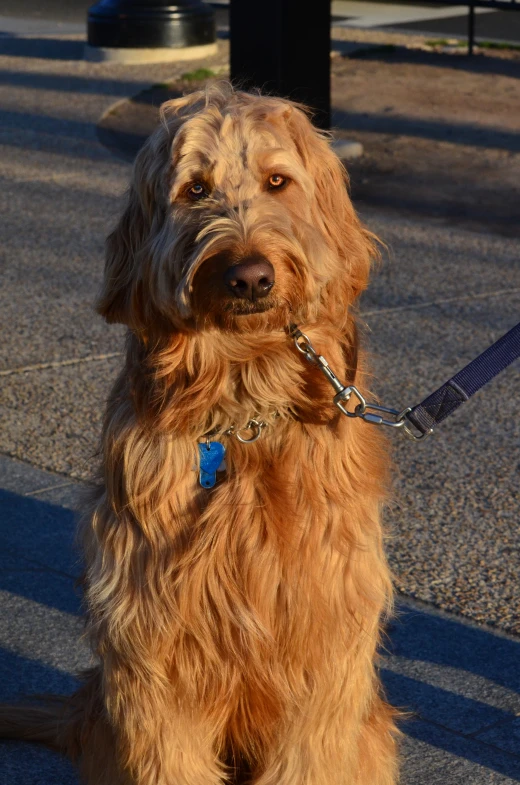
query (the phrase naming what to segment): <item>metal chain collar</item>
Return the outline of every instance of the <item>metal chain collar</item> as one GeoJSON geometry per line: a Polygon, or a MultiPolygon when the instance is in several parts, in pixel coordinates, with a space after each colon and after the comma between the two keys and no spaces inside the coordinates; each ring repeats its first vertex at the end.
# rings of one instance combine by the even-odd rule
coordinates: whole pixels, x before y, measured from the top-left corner
{"type": "Polygon", "coordinates": [[[296,349],[305,357],[308,362],[316,367],[322,372],[336,392],[333,402],[344,415],[350,418],[359,418],[370,424],[379,425],[400,429],[409,437],[415,440],[423,438],[426,434],[417,435],[408,426],[406,416],[411,410],[410,406],[401,411],[373,403],[369,403],[354,385],[344,386],[339,380],[330,367],[326,359],[316,351],[308,337],[296,325],[292,324],[289,327],[289,335],[293,338],[296,349]],[[353,396],[358,402],[353,411],[348,410],[346,405],[353,396]],[[385,418],[372,412],[380,412],[391,415],[392,419],[385,418]]]}
{"type": "Polygon", "coordinates": [[[238,428],[234,424],[222,432],[217,428],[205,434],[202,438],[205,440],[206,444],[210,443],[212,437],[217,436],[233,436],[240,442],[244,444],[250,444],[256,442],[262,434],[264,429],[268,427],[269,424],[263,420],[257,419],[251,419],[245,426],[238,428]],[[241,435],[243,432],[251,432],[251,436],[247,438],[241,435]]]}
{"type": "Polygon", "coordinates": [[[233,436],[240,442],[244,444],[250,444],[256,442],[260,437],[264,429],[268,427],[268,423],[262,420],[252,419],[243,427],[239,428],[233,425],[222,433],[226,436],[233,436]],[[250,438],[241,437],[241,433],[249,431],[252,433],[250,438]]]}
{"type": "MultiPolygon", "coordinates": [[[[406,416],[412,409],[408,407],[401,411],[367,401],[355,385],[346,386],[341,383],[329,365],[326,359],[316,351],[308,336],[299,329],[297,325],[291,324],[288,329],[289,336],[293,338],[296,349],[305,357],[308,362],[319,369],[324,375],[336,392],[333,401],[342,414],[350,418],[358,418],[368,423],[399,429],[413,440],[419,440],[426,437],[431,431],[424,433],[414,433],[410,428],[406,416]],[[358,402],[353,411],[348,410],[346,405],[353,396],[358,402]],[[381,412],[390,416],[391,420],[373,412],[381,412]]],[[[250,444],[255,442],[261,437],[264,430],[269,425],[265,420],[253,418],[244,426],[239,428],[233,425],[222,432],[217,428],[205,434],[202,438],[209,444],[213,436],[230,436],[234,437],[243,444],[250,444]],[[251,437],[247,438],[241,434],[245,432],[251,432],[251,437]]]]}

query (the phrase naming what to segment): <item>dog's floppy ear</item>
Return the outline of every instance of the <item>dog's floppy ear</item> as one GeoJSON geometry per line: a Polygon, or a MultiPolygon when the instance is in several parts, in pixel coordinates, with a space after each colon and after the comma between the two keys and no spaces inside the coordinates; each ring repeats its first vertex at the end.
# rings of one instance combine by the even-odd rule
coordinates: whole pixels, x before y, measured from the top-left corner
{"type": "Polygon", "coordinates": [[[132,184],[127,196],[127,204],[117,226],[108,237],[105,244],[106,254],[104,277],[102,288],[96,303],[96,310],[110,323],[119,322],[130,326],[132,301],[136,293],[137,259],[149,232],[149,223],[142,208],[141,201],[135,188],[132,184]]]}
{"type": "Polygon", "coordinates": [[[174,141],[184,121],[201,107],[206,100],[206,92],[199,91],[190,95],[169,101],[162,105],[160,115],[161,123],[141,149],[136,157],[131,184],[123,213],[116,227],[107,238],[104,277],[101,291],[96,303],[96,310],[109,322],[120,322],[136,328],[140,326],[142,287],[141,277],[153,239],[159,231],[164,221],[168,206],[168,194],[171,170],[175,163],[174,141]]]}
{"type": "Polygon", "coordinates": [[[164,217],[164,196],[162,192],[161,178],[167,158],[167,136],[164,129],[158,129],[145,144],[138,154],[134,166],[132,181],[126,197],[126,204],[121,217],[116,227],[107,238],[105,246],[105,261],[104,278],[101,291],[96,302],[96,310],[109,322],[120,322],[136,328],[140,309],[138,302],[141,285],[141,269],[147,253],[147,247],[151,237],[164,217]]]}
{"type": "Polygon", "coordinates": [[[351,301],[366,288],[372,259],[377,258],[378,254],[374,236],[363,227],[356,214],[348,193],[348,175],[340,160],[331,148],[324,134],[315,129],[303,111],[294,107],[286,116],[291,135],[306,168],[311,175],[315,184],[314,217],[324,236],[333,249],[340,265],[334,286],[349,290],[351,301]]]}

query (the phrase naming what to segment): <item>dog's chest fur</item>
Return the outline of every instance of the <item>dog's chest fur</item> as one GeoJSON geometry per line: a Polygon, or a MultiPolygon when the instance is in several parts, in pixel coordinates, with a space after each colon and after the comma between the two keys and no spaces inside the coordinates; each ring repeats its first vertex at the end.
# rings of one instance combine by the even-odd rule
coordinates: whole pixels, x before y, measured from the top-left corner
{"type": "MultiPolygon", "coordinates": [[[[348,511],[347,498],[339,505],[337,495],[317,487],[315,465],[325,460],[319,445],[315,446],[311,433],[302,451],[302,425],[276,423],[265,437],[253,445],[230,444],[228,448],[228,472],[212,492],[193,488],[202,508],[192,522],[192,534],[178,563],[176,602],[183,623],[177,629],[177,640],[172,640],[176,676],[182,680],[178,659],[178,651],[190,650],[185,656],[200,667],[196,699],[207,706],[224,706],[222,696],[226,694],[227,720],[236,734],[251,735],[251,728],[268,728],[279,719],[280,706],[294,701],[295,707],[310,688],[309,679],[318,662],[329,662],[347,639],[349,620],[339,618],[345,597],[348,549],[337,528],[348,511]]],[[[189,669],[185,689],[194,690],[189,669]]]]}
{"type": "MultiPolygon", "coordinates": [[[[269,348],[260,345],[254,357],[229,359],[224,352],[213,352],[207,368],[201,356],[209,347],[163,352],[162,361],[172,372],[143,374],[142,355],[129,353],[129,363],[138,363],[136,376],[128,365],[112,394],[106,425],[108,496],[120,507],[120,528],[107,546],[123,554],[128,531],[134,531],[133,560],[128,569],[146,575],[148,561],[153,567],[149,583],[142,584],[141,603],[149,605],[151,633],[169,661],[171,681],[178,699],[193,707],[204,706],[211,719],[240,747],[260,732],[264,741],[280,719],[281,706],[298,706],[309,699],[317,672],[323,680],[329,679],[328,666],[345,648],[356,624],[357,604],[371,601],[372,586],[352,585],[352,560],[363,564],[365,543],[378,536],[378,486],[363,465],[364,454],[374,455],[377,434],[333,413],[330,391],[281,334],[269,348]],[[257,442],[247,445],[225,437],[227,470],[211,491],[201,488],[193,463],[202,434],[216,425],[223,427],[278,412],[257,442]],[[153,425],[133,425],[132,440],[121,425],[136,417],[135,399],[145,401],[147,413],[155,412],[153,425]],[[163,405],[154,412],[153,403],[156,399],[163,405]],[[132,379],[142,386],[135,392],[132,379]]],[[[327,345],[325,335],[320,342],[338,368],[342,359],[340,341],[327,345]]]]}

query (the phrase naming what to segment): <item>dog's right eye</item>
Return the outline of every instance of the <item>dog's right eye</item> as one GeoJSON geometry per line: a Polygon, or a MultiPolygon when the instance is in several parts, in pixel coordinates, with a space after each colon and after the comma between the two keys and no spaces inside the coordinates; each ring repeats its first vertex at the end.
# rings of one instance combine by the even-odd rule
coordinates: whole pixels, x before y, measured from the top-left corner
{"type": "Polygon", "coordinates": [[[204,185],[200,183],[194,183],[188,187],[186,191],[187,196],[192,200],[196,201],[204,198],[208,196],[208,193],[204,185]]]}

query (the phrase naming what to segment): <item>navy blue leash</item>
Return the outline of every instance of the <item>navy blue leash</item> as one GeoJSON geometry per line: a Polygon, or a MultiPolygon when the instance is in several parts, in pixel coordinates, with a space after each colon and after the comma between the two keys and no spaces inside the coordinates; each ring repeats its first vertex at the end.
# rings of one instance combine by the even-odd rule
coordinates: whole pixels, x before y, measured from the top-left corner
{"type": "Polygon", "coordinates": [[[289,333],[294,340],[296,348],[305,356],[308,361],[319,368],[336,391],[334,402],[343,414],[349,417],[358,417],[369,423],[401,429],[409,436],[416,440],[422,439],[431,434],[435,426],[454,412],[457,408],[520,356],[520,323],[519,323],[433,393],[416,406],[407,408],[402,411],[367,402],[355,386],[344,386],[335,375],[324,357],[318,354],[307,336],[295,325],[290,325],[289,333]],[[358,402],[353,411],[345,407],[353,395],[358,402]],[[393,418],[384,417],[378,411],[393,418]]]}
{"type": "Polygon", "coordinates": [[[413,424],[420,434],[415,438],[423,438],[431,433],[434,427],[445,419],[480,389],[506,368],[516,359],[520,357],[520,323],[519,323],[439,388],[416,406],[406,413],[405,417],[413,424]]]}

